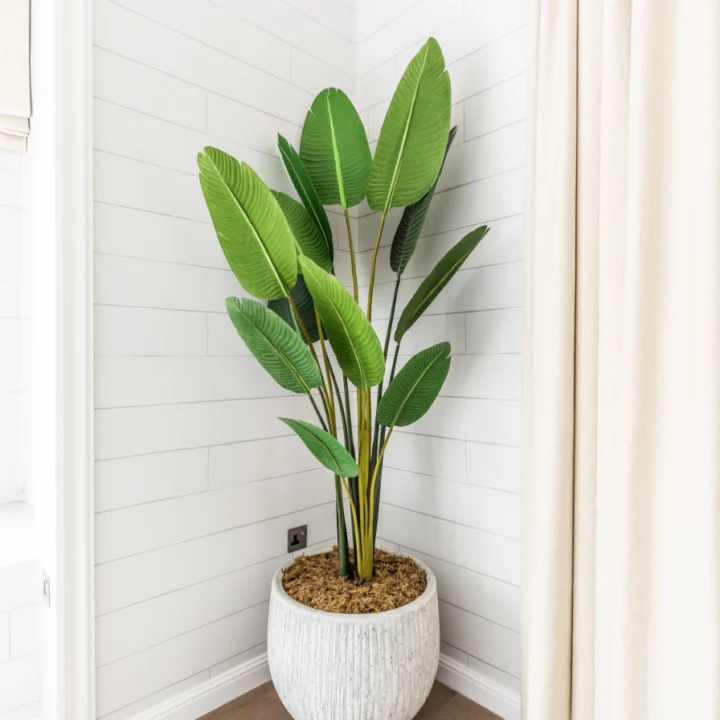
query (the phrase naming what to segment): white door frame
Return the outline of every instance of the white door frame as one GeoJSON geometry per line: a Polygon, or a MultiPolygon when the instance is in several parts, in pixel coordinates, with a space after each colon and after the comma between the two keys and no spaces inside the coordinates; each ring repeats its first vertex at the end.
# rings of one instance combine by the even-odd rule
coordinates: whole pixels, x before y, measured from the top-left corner
{"type": "Polygon", "coordinates": [[[31,458],[40,562],[51,582],[51,606],[43,615],[42,720],[95,720],[93,419],[92,128],[92,0],[33,0],[31,45],[33,109],[28,147],[29,231],[32,253],[32,401],[31,458]]]}

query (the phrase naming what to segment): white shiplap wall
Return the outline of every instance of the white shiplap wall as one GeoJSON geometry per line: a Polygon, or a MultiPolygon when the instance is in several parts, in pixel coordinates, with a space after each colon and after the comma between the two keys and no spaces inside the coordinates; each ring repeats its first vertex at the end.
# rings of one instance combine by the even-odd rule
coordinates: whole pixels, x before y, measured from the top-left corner
{"type": "Polygon", "coordinates": [[[247,353],[224,313],[225,296],[243,294],[220,253],[196,179],[196,154],[205,144],[214,144],[249,162],[273,188],[291,189],[274,145],[279,131],[296,144],[304,116],[316,92],[330,84],[354,89],[355,11],[341,0],[96,0],[94,11],[94,93],[96,504],[97,717],[120,720],[190,688],[263,651],[270,576],[284,556],[287,528],[308,523],[310,544],[326,543],[334,536],[333,485],[326,472],[315,468],[276,416],[310,417],[304,400],[280,391],[247,353]]]}
{"type": "MultiPolygon", "coordinates": [[[[400,360],[445,338],[453,344],[450,375],[435,406],[419,423],[392,437],[383,478],[383,500],[380,533],[385,543],[423,558],[438,575],[444,652],[475,671],[500,683],[511,693],[519,691],[520,567],[520,462],[521,334],[525,105],[525,0],[366,0],[358,6],[357,95],[373,144],[377,139],[390,97],[408,62],[430,34],[437,38],[443,48],[453,85],[453,124],[460,126],[435,197],[416,254],[406,270],[400,293],[400,308],[447,249],[475,226],[488,223],[492,231],[404,341],[400,360]]],[[[385,333],[394,280],[388,264],[389,245],[400,215],[398,211],[384,233],[374,307],[378,330],[385,333]]],[[[364,285],[379,218],[361,207],[358,216],[364,285]]]]}

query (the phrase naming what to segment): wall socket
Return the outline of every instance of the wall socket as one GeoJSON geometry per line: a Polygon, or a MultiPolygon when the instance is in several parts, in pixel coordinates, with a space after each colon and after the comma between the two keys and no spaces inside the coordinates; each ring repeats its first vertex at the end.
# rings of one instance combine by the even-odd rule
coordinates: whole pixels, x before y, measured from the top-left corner
{"type": "Polygon", "coordinates": [[[288,547],[287,552],[290,553],[307,548],[307,525],[303,525],[298,527],[289,529],[288,532],[288,547]]]}

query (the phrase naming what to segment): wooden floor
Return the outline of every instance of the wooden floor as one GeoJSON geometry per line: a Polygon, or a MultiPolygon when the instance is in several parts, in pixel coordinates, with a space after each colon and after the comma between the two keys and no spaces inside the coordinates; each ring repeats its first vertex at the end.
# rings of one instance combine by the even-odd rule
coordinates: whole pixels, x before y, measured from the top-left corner
{"type": "MultiPolygon", "coordinates": [[[[293,720],[282,705],[270,682],[263,685],[205,716],[200,720],[293,720]]],[[[416,717],[416,720],[498,720],[497,716],[482,708],[443,685],[436,683],[425,706],[416,717]]]]}

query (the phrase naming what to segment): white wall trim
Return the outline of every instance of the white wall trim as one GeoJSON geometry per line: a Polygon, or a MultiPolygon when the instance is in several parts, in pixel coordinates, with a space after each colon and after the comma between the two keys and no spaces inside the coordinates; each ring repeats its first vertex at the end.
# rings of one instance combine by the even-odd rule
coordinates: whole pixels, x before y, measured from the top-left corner
{"type": "MultiPolygon", "coordinates": [[[[138,714],[131,720],[195,720],[270,680],[267,655],[263,653],[183,693],[138,714]]],[[[491,678],[475,671],[446,655],[441,654],[437,680],[507,720],[520,720],[520,697],[491,678]]]]}
{"type": "Polygon", "coordinates": [[[135,716],[132,720],[194,720],[229,702],[270,680],[267,655],[263,653],[187,691],[135,716]]]}
{"type": "Polygon", "coordinates": [[[441,654],[437,680],[506,720],[520,720],[521,714],[520,698],[518,694],[509,690],[492,678],[469,667],[446,655],[441,654]]]}

